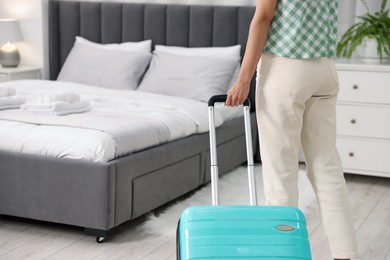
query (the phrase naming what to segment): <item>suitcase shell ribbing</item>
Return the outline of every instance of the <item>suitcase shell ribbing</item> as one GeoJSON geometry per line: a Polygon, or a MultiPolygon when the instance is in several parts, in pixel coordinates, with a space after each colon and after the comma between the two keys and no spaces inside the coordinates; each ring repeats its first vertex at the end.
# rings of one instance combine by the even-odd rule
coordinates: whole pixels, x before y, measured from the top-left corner
{"type": "Polygon", "coordinates": [[[270,259],[298,259],[307,260],[311,259],[305,219],[301,211],[293,207],[277,206],[240,206],[196,206],[186,209],[182,214],[179,225],[178,235],[181,239],[180,244],[180,251],[181,259],[270,259]]]}
{"type": "Polygon", "coordinates": [[[208,104],[209,108],[211,174],[212,206],[194,206],[184,210],[178,223],[177,236],[177,259],[181,260],[232,259],[240,260],[249,259],[274,260],[286,260],[290,259],[311,260],[311,256],[305,218],[302,212],[297,208],[285,206],[257,206],[257,201],[253,157],[250,121],[250,103],[248,99],[244,102],[244,117],[247,149],[248,171],[250,198],[250,206],[241,205],[219,206],[218,191],[218,172],[214,115],[214,103],[226,101],[226,95],[220,95],[211,97],[208,104]]]}

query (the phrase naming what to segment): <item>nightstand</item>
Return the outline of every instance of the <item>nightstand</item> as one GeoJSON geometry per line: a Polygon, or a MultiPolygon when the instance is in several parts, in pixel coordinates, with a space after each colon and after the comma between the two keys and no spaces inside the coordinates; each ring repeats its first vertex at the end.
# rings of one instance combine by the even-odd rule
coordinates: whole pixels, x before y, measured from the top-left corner
{"type": "Polygon", "coordinates": [[[337,113],[337,144],[344,167],[344,172],[349,173],[386,177],[390,178],[390,68],[390,64],[376,64],[378,65],[365,64],[357,61],[341,62],[336,60],[336,66],[338,71],[340,84],[340,90],[336,107],[337,113]]]}
{"type": "Polygon", "coordinates": [[[21,65],[15,68],[4,68],[0,66],[0,82],[4,82],[8,81],[26,79],[41,79],[41,67],[35,66],[27,66],[21,65]]]}

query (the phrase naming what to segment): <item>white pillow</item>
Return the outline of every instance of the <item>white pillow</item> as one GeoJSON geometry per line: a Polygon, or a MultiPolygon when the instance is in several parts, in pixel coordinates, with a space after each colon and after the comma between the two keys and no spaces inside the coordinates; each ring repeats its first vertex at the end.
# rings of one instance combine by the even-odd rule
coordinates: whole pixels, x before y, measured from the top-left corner
{"type": "Polygon", "coordinates": [[[137,90],[194,99],[202,101],[207,101],[213,95],[227,93],[231,76],[240,61],[239,57],[232,57],[210,56],[206,59],[203,57],[199,57],[180,55],[162,51],[155,51],[151,62],[149,68],[137,90]]]}
{"type": "Polygon", "coordinates": [[[134,90],[138,87],[140,80],[144,73],[151,59],[152,55],[153,54],[144,52],[110,50],[105,48],[96,47],[92,45],[80,43],[79,41],[76,41],[67,58],[57,78],[58,81],[66,81],[113,89],[119,89],[134,90]]]}
{"type": "MultiPolygon", "coordinates": [[[[226,57],[236,57],[241,58],[241,45],[237,45],[224,47],[183,47],[175,46],[155,45],[155,51],[162,51],[182,55],[194,56],[199,57],[219,56],[226,57]]],[[[240,68],[240,64],[237,64],[236,68],[231,76],[229,84],[229,88],[235,83],[238,77],[239,72],[240,68]]]]}
{"type": "Polygon", "coordinates": [[[237,45],[225,47],[188,47],[170,46],[160,45],[156,45],[155,47],[155,51],[161,51],[168,52],[181,55],[185,55],[201,57],[213,56],[236,57],[240,57],[241,45],[237,45]]]}
{"type": "Polygon", "coordinates": [[[109,50],[130,51],[144,52],[151,53],[152,42],[151,40],[147,40],[138,42],[126,42],[120,43],[102,44],[93,42],[86,39],[80,36],[76,36],[76,41],[77,43],[86,45],[92,47],[100,48],[109,50]]]}

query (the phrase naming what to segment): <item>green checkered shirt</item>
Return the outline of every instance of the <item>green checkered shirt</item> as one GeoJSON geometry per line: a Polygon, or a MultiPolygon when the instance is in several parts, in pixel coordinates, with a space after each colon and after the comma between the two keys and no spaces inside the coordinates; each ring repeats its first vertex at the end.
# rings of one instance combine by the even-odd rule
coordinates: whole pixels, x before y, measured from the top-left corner
{"type": "Polygon", "coordinates": [[[270,25],[270,28],[264,52],[290,58],[298,58],[303,59],[308,58],[331,57],[335,56],[337,29],[337,16],[338,0],[278,0],[274,17],[270,25]]]}

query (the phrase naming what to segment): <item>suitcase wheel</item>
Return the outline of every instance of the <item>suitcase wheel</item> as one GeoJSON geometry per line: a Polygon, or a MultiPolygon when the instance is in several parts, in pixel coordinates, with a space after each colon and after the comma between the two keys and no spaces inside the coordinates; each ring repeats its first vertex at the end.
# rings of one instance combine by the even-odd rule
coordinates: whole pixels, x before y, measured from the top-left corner
{"type": "Polygon", "coordinates": [[[106,241],[106,237],[96,237],[96,242],[100,244],[101,243],[105,242],[106,241]]]}

